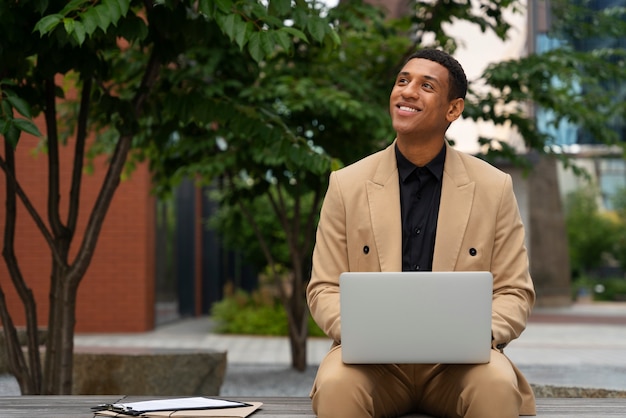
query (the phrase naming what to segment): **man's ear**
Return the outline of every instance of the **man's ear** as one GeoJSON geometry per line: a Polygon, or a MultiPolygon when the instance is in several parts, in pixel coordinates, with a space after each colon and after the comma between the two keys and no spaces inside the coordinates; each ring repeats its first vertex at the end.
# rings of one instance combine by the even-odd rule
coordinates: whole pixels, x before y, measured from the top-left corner
{"type": "Polygon", "coordinates": [[[448,110],[446,116],[447,121],[450,123],[454,121],[460,117],[464,109],[464,98],[459,98],[452,100],[449,104],[448,110]]]}

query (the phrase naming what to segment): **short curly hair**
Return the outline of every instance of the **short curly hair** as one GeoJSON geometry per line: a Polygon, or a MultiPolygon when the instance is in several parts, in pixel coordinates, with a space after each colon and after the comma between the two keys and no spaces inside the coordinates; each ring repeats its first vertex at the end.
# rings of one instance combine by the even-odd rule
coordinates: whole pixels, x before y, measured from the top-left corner
{"type": "Polygon", "coordinates": [[[467,91],[468,82],[464,70],[458,61],[450,55],[444,51],[432,48],[426,48],[413,53],[406,61],[417,58],[427,59],[437,63],[445,67],[449,72],[449,88],[448,99],[453,100],[457,98],[465,98],[467,91]]]}

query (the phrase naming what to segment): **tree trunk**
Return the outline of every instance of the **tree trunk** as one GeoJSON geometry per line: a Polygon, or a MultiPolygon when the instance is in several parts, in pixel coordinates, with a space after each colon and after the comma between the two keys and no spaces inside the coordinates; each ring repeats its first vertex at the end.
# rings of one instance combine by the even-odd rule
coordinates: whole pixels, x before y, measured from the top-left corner
{"type": "Polygon", "coordinates": [[[289,333],[293,368],[299,371],[305,371],[307,366],[307,348],[309,311],[306,301],[306,285],[310,276],[311,266],[311,246],[315,241],[316,219],[322,195],[321,186],[314,193],[313,200],[308,212],[306,221],[301,227],[299,223],[301,206],[301,194],[296,197],[295,213],[293,217],[294,227],[288,237],[290,244],[293,267],[292,284],[292,290],[288,307],[289,333]]]}
{"type": "Polygon", "coordinates": [[[294,293],[291,297],[292,302],[289,306],[287,314],[289,329],[289,342],[291,350],[291,367],[301,372],[305,371],[307,366],[307,339],[309,331],[308,328],[308,312],[302,298],[301,294],[294,293]],[[300,302],[295,300],[300,298],[300,302]]]}
{"type": "Polygon", "coordinates": [[[302,290],[303,286],[303,275],[301,271],[294,271],[292,279],[293,281],[293,290],[290,299],[289,304],[284,306],[287,309],[289,336],[291,352],[292,366],[295,370],[302,371],[306,370],[307,364],[307,349],[308,327],[308,312],[302,290]]]}
{"type": "Polygon", "coordinates": [[[73,351],[73,343],[75,320],[75,310],[77,295],[77,288],[73,286],[67,276],[63,277],[60,269],[55,269],[57,276],[54,281],[59,284],[51,292],[49,329],[45,355],[46,372],[45,373],[44,394],[55,394],[66,395],[72,393],[73,351]]]}
{"type": "Polygon", "coordinates": [[[291,354],[291,367],[296,370],[302,372],[306,370],[307,366],[307,326],[302,329],[292,332],[292,328],[291,325],[289,335],[291,354]]]}
{"type": "Polygon", "coordinates": [[[529,192],[528,196],[530,219],[530,255],[531,263],[530,268],[537,295],[537,306],[557,307],[570,305],[572,300],[571,291],[571,277],[566,228],[557,175],[557,161],[553,157],[542,155],[532,170],[529,179],[529,192]]]}

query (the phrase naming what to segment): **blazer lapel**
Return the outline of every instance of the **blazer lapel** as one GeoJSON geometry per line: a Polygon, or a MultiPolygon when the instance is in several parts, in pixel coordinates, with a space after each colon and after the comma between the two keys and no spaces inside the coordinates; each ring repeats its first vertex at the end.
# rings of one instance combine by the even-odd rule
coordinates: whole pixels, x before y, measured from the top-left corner
{"type": "Polygon", "coordinates": [[[370,210],[370,219],[379,256],[379,260],[382,271],[402,271],[402,242],[399,182],[395,152],[395,142],[382,151],[382,157],[374,175],[367,183],[367,194],[370,210]]]}
{"type": "Polygon", "coordinates": [[[456,265],[469,218],[474,196],[475,183],[469,178],[459,153],[446,144],[447,148],[442,184],[442,188],[433,260],[433,271],[453,271],[456,265]]]}

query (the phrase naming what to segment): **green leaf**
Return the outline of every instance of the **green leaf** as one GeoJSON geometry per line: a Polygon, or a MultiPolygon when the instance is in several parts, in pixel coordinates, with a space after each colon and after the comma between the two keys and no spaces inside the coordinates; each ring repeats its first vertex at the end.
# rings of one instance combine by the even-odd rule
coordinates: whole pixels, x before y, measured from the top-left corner
{"type": "Polygon", "coordinates": [[[111,22],[105,6],[101,4],[95,7],[94,8],[94,14],[99,27],[105,32],[111,22]]]}
{"type": "Polygon", "coordinates": [[[307,27],[312,36],[316,41],[321,42],[324,38],[326,33],[329,28],[327,21],[317,16],[314,16],[309,19],[307,23],[307,27]]]}
{"type": "Polygon", "coordinates": [[[239,29],[236,33],[235,36],[235,40],[240,49],[241,51],[250,37],[250,35],[253,31],[253,25],[251,22],[247,22],[243,27],[243,29],[239,29]]]}
{"type": "Polygon", "coordinates": [[[279,28],[284,26],[284,20],[270,15],[263,15],[261,18],[266,25],[272,28],[279,28]]]}
{"type": "Polygon", "coordinates": [[[272,32],[263,31],[259,33],[259,40],[261,49],[265,56],[271,55],[274,51],[274,46],[275,44],[273,40],[272,32]]]}
{"type": "Polygon", "coordinates": [[[42,36],[52,31],[60,23],[63,18],[63,16],[59,14],[49,15],[44,17],[40,20],[36,24],[33,31],[39,31],[42,36]]]}
{"type": "Polygon", "coordinates": [[[308,39],[304,32],[303,32],[298,29],[291,27],[284,27],[279,30],[284,31],[299,39],[308,43],[309,43],[308,39]]]}
{"type": "Polygon", "coordinates": [[[80,15],[86,34],[90,36],[95,32],[98,27],[98,23],[99,19],[97,13],[94,8],[88,8],[84,13],[80,15]]]}
{"type": "Polygon", "coordinates": [[[9,120],[13,119],[13,109],[11,105],[12,104],[7,101],[4,100],[0,102],[1,103],[2,111],[6,119],[9,120]]]}
{"type": "Polygon", "coordinates": [[[70,18],[64,18],[63,21],[64,27],[66,32],[70,35],[74,32],[74,28],[75,24],[74,25],[74,20],[70,18]]]}
{"type": "Polygon", "coordinates": [[[89,2],[86,0],[70,0],[60,12],[58,13],[64,16],[66,16],[72,12],[83,6],[81,4],[89,2]]]}
{"type": "Polygon", "coordinates": [[[331,29],[330,29],[329,33],[334,44],[336,46],[341,44],[341,39],[339,35],[335,30],[331,29]]]}
{"type": "Polygon", "coordinates": [[[245,25],[239,16],[235,14],[229,14],[224,17],[219,19],[218,18],[218,23],[224,33],[228,36],[231,41],[235,40],[239,29],[245,32],[245,25]]]}
{"type": "Polygon", "coordinates": [[[13,121],[13,125],[20,130],[28,133],[35,136],[42,137],[41,133],[38,128],[32,121],[24,119],[14,119],[13,121]]]}
{"type": "Polygon", "coordinates": [[[73,34],[75,38],[79,45],[81,45],[84,43],[86,35],[85,27],[81,21],[75,21],[74,26],[74,30],[73,34]]]}
{"type": "Polygon", "coordinates": [[[286,51],[290,51],[292,46],[291,38],[290,37],[286,32],[281,29],[275,32],[274,33],[275,38],[276,42],[282,49],[286,51]]]}
{"type": "Polygon", "coordinates": [[[5,132],[4,134],[6,139],[13,147],[14,148],[16,147],[19,141],[21,131],[11,122],[10,120],[4,130],[5,132]]]}
{"type": "Polygon", "coordinates": [[[7,95],[6,100],[22,115],[28,118],[32,117],[31,116],[31,112],[29,104],[24,100],[12,94],[11,95],[7,95]]]}
{"type": "Polygon", "coordinates": [[[270,0],[269,7],[270,13],[272,13],[279,16],[283,16],[290,12],[291,8],[291,0],[270,0]]]}
{"type": "Polygon", "coordinates": [[[130,2],[126,0],[117,0],[118,5],[122,16],[126,16],[130,7],[130,2]]]}
{"type": "Polygon", "coordinates": [[[261,44],[260,36],[260,32],[255,32],[251,34],[248,45],[248,50],[251,56],[257,63],[262,61],[264,56],[261,44]]]}
{"type": "Polygon", "coordinates": [[[215,4],[216,4],[219,10],[227,13],[231,13],[233,4],[232,0],[215,0],[215,4]]]}
{"type": "Polygon", "coordinates": [[[214,2],[210,0],[199,0],[198,3],[198,11],[199,13],[209,17],[214,17],[215,13],[214,8],[213,6],[214,2]]]}
{"type": "Polygon", "coordinates": [[[122,14],[120,6],[117,0],[104,0],[102,4],[108,10],[110,21],[113,25],[116,25],[120,18],[122,14]]]}

